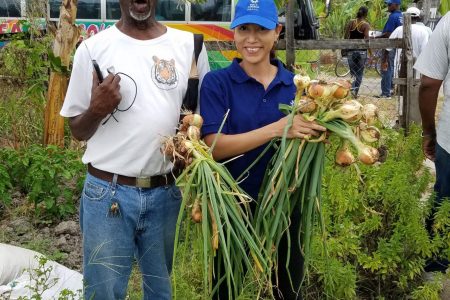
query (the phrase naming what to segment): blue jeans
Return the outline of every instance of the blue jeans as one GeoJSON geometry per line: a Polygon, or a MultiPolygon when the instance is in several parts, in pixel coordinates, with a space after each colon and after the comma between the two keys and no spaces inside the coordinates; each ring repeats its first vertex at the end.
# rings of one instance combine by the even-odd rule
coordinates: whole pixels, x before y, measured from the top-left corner
{"type": "Polygon", "coordinates": [[[436,176],[436,180],[434,188],[435,192],[436,192],[437,202],[440,203],[442,202],[443,198],[450,198],[450,154],[445,151],[440,145],[436,143],[435,162],[436,176]]]}
{"type": "Polygon", "coordinates": [[[350,51],[348,54],[348,62],[350,70],[351,75],[354,79],[352,85],[352,92],[354,96],[358,95],[359,90],[362,80],[364,72],[365,63],[367,59],[367,51],[357,50],[359,51],[350,51]]]}
{"type": "Polygon", "coordinates": [[[171,271],[176,223],[181,202],[181,192],[175,185],[170,185],[153,188],[139,188],[108,182],[87,174],[81,198],[80,211],[80,222],[83,239],[83,268],[85,289],[84,294],[84,299],[125,299],[128,281],[135,258],[143,275],[143,283],[144,299],[171,299],[171,290],[170,275],[171,271]]]}
{"type": "Polygon", "coordinates": [[[396,52],[394,48],[393,50],[389,51],[388,58],[388,67],[387,71],[381,71],[382,78],[381,81],[381,95],[384,96],[391,96],[391,92],[393,76],[394,72],[394,64],[395,54],[396,52]]]}
{"type": "MultiPolygon", "coordinates": [[[[436,181],[434,186],[434,190],[436,194],[435,202],[433,206],[431,215],[427,218],[426,222],[426,226],[428,231],[431,237],[433,235],[432,228],[434,220],[434,215],[437,211],[437,207],[441,204],[445,197],[450,199],[450,154],[445,151],[440,145],[436,143],[435,154],[435,159],[436,181]]],[[[425,269],[428,272],[432,272],[439,271],[444,272],[447,268],[449,263],[447,259],[443,258],[439,258],[435,260],[433,259],[427,262],[425,269]]]]}

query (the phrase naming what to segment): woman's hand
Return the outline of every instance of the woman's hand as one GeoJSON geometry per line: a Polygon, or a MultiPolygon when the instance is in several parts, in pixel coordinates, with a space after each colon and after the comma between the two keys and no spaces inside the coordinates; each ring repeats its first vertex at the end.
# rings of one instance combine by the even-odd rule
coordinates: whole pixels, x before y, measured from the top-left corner
{"type": "MultiPolygon", "coordinates": [[[[293,124],[287,133],[287,138],[308,138],[312,136],[318,137],[321,133],[326,131],[326,128],[320,125],[313,121],[306,121],[302,115],[295,115],[293,120],[293,124]]],[[[284,133],[284,129],[287,125],[289,116],[286,116],[275,123],[276,127],[277,127],[276,132],[276,136],[282,137],[284,133]]]]}

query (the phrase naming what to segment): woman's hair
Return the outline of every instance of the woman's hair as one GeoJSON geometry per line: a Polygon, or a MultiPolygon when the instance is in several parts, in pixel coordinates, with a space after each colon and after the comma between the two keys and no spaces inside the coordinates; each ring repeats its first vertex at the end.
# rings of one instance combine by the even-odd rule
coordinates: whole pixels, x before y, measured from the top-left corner
{"type": "Polygon", "coordinates": [[[275,49],[272,49],[270,53],[270,60],[276,59],[277,58],[276,51],[275,49]]]}
{"type": "Polygon", "coordinates": [[[367,16],[368,12],[368,8],[365,6],[361,6],[358,11],[357,14],[357,18],[363,18],[367,16]]]}

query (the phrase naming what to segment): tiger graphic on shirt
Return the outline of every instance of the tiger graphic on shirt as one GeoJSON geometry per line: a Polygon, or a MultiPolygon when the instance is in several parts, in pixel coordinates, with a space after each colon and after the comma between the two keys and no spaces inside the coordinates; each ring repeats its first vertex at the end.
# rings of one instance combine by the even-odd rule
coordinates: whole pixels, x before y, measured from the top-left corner
{"type": "Polygon", "coordinates": [[[176,68],[174,59],[167,60],[158,58],[157,56],[152,56],[154,63],[151,71],[152,79],[156,86],[161,89],[166,90],[172,89],[177,87],[178,83],[178,73],[176,68]]]}

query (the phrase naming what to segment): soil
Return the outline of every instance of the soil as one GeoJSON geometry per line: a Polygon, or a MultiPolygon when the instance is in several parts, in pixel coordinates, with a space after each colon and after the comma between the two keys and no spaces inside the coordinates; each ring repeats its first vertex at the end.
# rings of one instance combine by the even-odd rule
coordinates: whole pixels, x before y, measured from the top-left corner
{"type": "Polygon", "coordinates": [[[41,253],[69,268],[80,272],[82,268],[82,255],[81,236],[77,213],[62,221],[48,221],[34,214],[34,208],[28,201],[24,195],[19,192],[12,193],[12,204],[9,208],[0,206],[0,243],[4,243],[22,247],[36,251],[41,253]]]}

